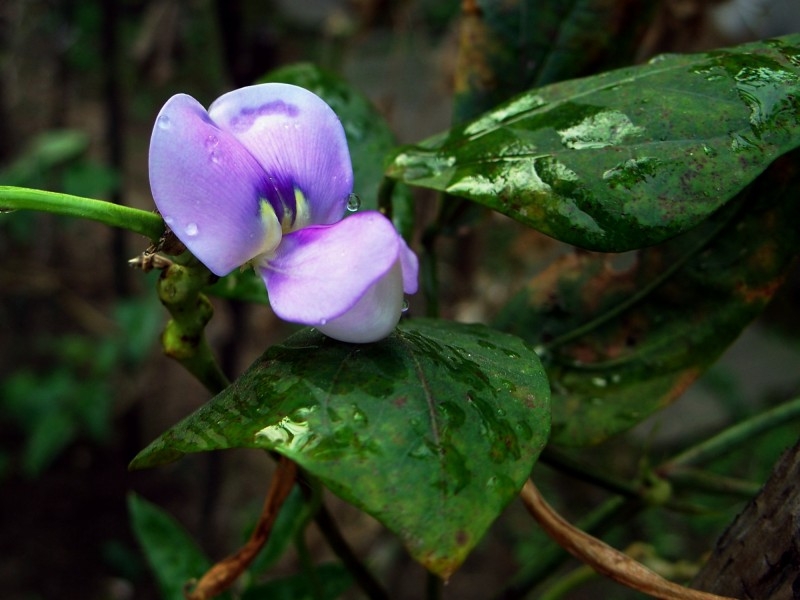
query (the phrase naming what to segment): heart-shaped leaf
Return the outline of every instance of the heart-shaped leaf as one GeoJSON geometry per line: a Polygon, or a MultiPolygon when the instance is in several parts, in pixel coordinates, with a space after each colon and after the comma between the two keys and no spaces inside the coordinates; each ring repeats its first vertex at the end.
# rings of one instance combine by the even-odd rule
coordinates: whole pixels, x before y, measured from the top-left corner
{"type": "Polygon", "coordinates": [[[266,352],[237,382],[142,451],[131,464],[135,468],[162,464],[188,453],[236,447],[253,447],[275,451],[291,458],[343,498],[370,513],[401,538],[413,557],[433,572],[447,578],[454,571],[525,481],[549,433],[549,387],[536,353],[521,339],[480,326],[421,319],[402,324],[388,339],[369,345],[354,345],[337,342],[307,328],[266,352]]]}
{"type": "Polygon", "coordinates": [[[716,359],[764,307],[778,289],[800,248],[800,202],[800,154],[796,151],[774,163],[741,197],[691,232],[663,244],[624,257],[583,253],[567,255],[532,280],[499,317],[495,324],[538,345],[552,385],[552,442],[570,445],[593,444],[634,425],[676,398],[716,359]]]}
{"type": "Polygon", "coordinates": [[[546,86],[517,97],[473,121],[414,146],[399,149],[386,170],[389,177],[474,200],[556,238],[589,249],[614,252],[640,248],[674,237],[703,221],[747,185],[777,157],[800,145],[800,33],[781,38],[704,54],[664,56],[648,64],[546,86]]]}

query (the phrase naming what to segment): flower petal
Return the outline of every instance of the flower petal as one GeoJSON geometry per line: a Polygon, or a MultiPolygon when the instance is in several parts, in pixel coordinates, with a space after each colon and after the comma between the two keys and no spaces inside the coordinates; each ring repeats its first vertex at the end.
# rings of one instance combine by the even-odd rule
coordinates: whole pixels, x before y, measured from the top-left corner
{"type": "Polygon", "coordinates": [[[353,343],[370,343],[385,338],[394,330],[400,319],[403,308],[403,278],[400,260],[399,259],[387,273],[367,289],[355,305],[343,314],[317,327],[323,334],[338,340],[353,343]]]}
{"type": "Polygon", "coordinates": [[[285,220],[281,204],[287,207],[292,220],[302,211],[295,207],[297,190],[308,203],[308,217],[302,222],[292,224],[292,230],[308,225],[331,224],[342,219],[353,184],[352,166],[343,127],[333,110],[320,98],[308,90],[293,85],[278,83],[267,83],[237,89],[218,98],[208,110],[214,122],[235,136],[256,158],[273,183],[274,197],[270,197],[281,221],[285,220]]]}
{"type": "MultiPolygon", "coordinates": [[[[389,220],[375,210],[358,213],[331,226],[310,227],[285,235],[274,256],[260,271],[267,287],[272,308],[279,317],[288,321],[310,325],[323,325],[351,309],[378,280],[385,276],[400,259],[401,239],[389,220]]],[[[401,305],[403,291],[401,286],[397,292],[401,305]]]]}
{"type": "Polygon", "coordinates": [[[418,290],[418,279],[419,263],[418,258],[415,253],[411,250],[405,242],[402,237],[398,236],[401,245],[400,250],[400,261],[402,269],[402,275],[403,289],[406,294],[415,294],[418,290]]]}
{"type": "Polygon", "coordinates": [[[172,97],[161,110],[152,133],[149,158],[150,185],[155,202],[166,223],[190,251],[215,274],[224,275],[262,253],[272,250],[280,240],[281,228],[271,208],[265,209],[264,194],[266,175],[254,158],[231,134],[218,128],[201,105],[189,95],[181,94],[172,97]]]}

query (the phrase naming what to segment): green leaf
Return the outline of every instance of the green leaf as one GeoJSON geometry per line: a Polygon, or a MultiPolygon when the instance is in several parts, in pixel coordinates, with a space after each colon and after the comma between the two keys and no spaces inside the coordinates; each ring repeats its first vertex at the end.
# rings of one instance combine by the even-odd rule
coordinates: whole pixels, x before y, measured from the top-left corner
{"type": "Polygon", "coordinates": [[[317,567],[311,575],[305,573],[287,577],[249,588],[242,596],[242,600],[333,600],[341,596],[352,584],[352,580],[348,572],[341,564],[324,564],[317,567]]]}
{"type": "Polygon", "coordinates": [[[551,85],[522,95],[467,124],[416,145],[398,150],[387,168],[387,174],[406,183],[431,188],[476,201],[561,240],[590,249],[617,252],[648,246],[678,235],[703,221],[754,179],[777,157],[800,145],[800,33],[777,39],[704,54],[663,56],[644,65],[551,85]]]}
{"type": "Polygon", "coordinates": [[[134,494],[128,496],[128,508],[133,530],[157,579],[163,600],[183,600],[186,583],[203,575],[211,565],[209,561],[180,524],[168,514],[155,505],[134,494]]]}
{"type": "MultiPolygon", "coordinates": [[[[348,142],[354,171],[354,192],[360,197],[362,210],[378,210],[378,191],[384,176],[384,159],[396,145],[396,140],[384,118],[366,98],[342,79],[309,63],[299,63],[275,70],[265,76],[260,82],[280,82],[298,85],[315,93],[328,103],[342,122],[348,142]]],[[[408,227],[406,216],[410,213],[411,197],[409,190],[404,186],[396,186],[392,197],[393,205],[393,219],[398,230],[405,234],[408,227]],[[400,220],[394,219],[395,214],[400,220]]]]}
{"type": "Polygon", "coordinates": [[[413,320],[401,325],[388,339],[370,345],[354,345],[337,342],[309,328],[268,350],[236,383],[150,445],[133,460],[132,468],[148,467],[175,460],[187,453],[237,447],[253,447],[276,451],[297,462],[337,494],[374,516],[402,539],[413,557],[432,571],[446,578],[458,567],[496,517],[521,488],[547,438],[549,427],[549,386],[535,352],[520,339],[477,325],[465,325],[432,320],[413,320]]]}
{"type": "Polygon", "coordinates": [[[24,186],[33,186],[44,185],[48,174],[51,170],[79,157],[85,153],[89,144],[89,137],[84,131],[68,130],[52,130],[39,135],[28,145],[23,154],[10,165],[0,171],[0,182],[5,185],[24,186]]]}
{"type": "Polygon", "coordinates": [[[800,230],[796,227],[800,213],[800,153],[796,151],[778,160],[741,197],[693,231],[663,244],[625,257],[579,253],[565,256],[531,281],[494,323],[538,346],[552,384],[553,443],[579,445],[593,444],[630,427],[675,399],[712,363],[766,305],[781,284],[800,247],[800,230]]]}

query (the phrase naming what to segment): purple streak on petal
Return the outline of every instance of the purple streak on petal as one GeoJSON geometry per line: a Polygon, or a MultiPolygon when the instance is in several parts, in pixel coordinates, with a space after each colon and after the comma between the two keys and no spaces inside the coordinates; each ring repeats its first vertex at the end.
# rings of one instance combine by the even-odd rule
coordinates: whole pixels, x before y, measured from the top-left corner
{"type": "Polygon", "coordinates": [[[149,157],[150,186],[156,204],[166,223],[193,254],[215,274],[224,275],[263,252],[269,224],[260,217],[260,197],[264,196],[265,174],[253,157],[233,136],[217,127],[200,104],[190,96],[182,94],[172,97],[161,110],[152,133],[149,157]]]}
{"type": "Polygon", "coordinates": [[[340,316],[354,306],[371,286],[390,271],[399,258],[400,238],[390,221],[377,212],[369,211],[356,214],[331,226],[308,227],[285,235],[274,256],[261,271],[267,287],[272,308],[279,317],[288,321],[310,325],[322,325],[340,316]]]}
{"type": "Polygon", "coordinates": [[[341,220],[345,211],[348,195],[352,192],[353,180],[352,166],[343,127],[333,110],[319,97],[307,90],[290,84],[266,83],[237,89],[218,98],[208,110],[213,120],[236,137],[256,158],[274,183],[270,200],[275,204],[278,215],[282,219],[281,201],[294,212],[294,187],[300,189],[308,201],[310,210],[310,224],[331,224],[341,220]]]}

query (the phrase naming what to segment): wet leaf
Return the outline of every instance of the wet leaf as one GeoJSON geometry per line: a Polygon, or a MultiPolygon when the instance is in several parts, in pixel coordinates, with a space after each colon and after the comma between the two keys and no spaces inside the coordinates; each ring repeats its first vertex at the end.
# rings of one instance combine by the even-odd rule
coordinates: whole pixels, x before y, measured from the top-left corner
{"type": "Polygon", "coordinates": [[[644,65],[554,84],[528,92],[471,122],[416,145],[398,150],[387,169],[387,174],[406,183],[431,188],[476,201],[561,240],[589,249],[618,252],[648,246],[678,235],[703,221],[754,179],[777,157],[800,145],[800,33],[772,40],[704,54],[663,56],[644,65]]]}
{"type": "Polygon", "coordinates": [[[796,151],[779,160],[735,201],[696,229],[659,246],[626,255],[602,255],[586,253],[569,254],[532,280],[499,317],[495,325],[536,343],[552,383],[553,443],[579,445],[593,444],[632,426],[675,399],[715,360],[765,306],[781,284],[800,247],[800,232],[796,226],[800,213],[800,154],[796,151]]]}
{"type": "Polygon", "coordinates": [[[132,462],[132,468],[147,467],[175,460],[187,453],[237,447],[272,449],[292,459],[343,498],[371,514],[402,539],[412,556],[433,572],[446,578],[455,570],[523,484],[548,436],[549,426],[548,383],[534,350],[517,338],[482,327],[431,320],[411,320],[382,342],[366,345],[343,344],[307,328],[266,352],[236,383],[150,445],[132,462]]]}
{"type": "MultiPolygon", "coordinates": [[[[275,70],[264,77],[260,82],[282,82],[301,86],[315,93],[328,103],[342,122],[348,142],[354,170],[354,193],[360,198],[360,210],[378,210],[378,191],[384,176],[383,172],[385,157],[396,145],[396,140],[386,121],[365,96],[337,76],[309,63],[299,63],[275,70]]],[[[409,220],[413,218],[410,191],[404,186],[396,186],[392,195],[393,211],[393,221],[400,232],[406,235],[410,226],[409,220]]]]}

